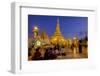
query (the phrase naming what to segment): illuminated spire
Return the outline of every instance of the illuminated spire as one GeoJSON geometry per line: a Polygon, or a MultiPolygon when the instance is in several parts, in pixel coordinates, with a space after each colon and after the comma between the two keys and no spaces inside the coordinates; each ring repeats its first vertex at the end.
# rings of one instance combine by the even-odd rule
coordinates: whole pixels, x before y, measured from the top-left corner
{"type": "Polygon", "coordinates": [[[57,44],[65,46],[67,44],[66,40],[62,35],[60,29],[59,17],[57,20],[56,29],[53,35],[53,37],[52,35],[50,41],[51,43],[56,45],[57,44]]]}
{"type": "Polygon", "coordinates": [[[61,35],[60,26],[59,19],[58,17],[57,22],[55,34],[56,35],[61,35]]]}
{"type": "Polygon", "coordinates": [[[57,18],[57,22],[59,25],[59,18],[57,18]]]}

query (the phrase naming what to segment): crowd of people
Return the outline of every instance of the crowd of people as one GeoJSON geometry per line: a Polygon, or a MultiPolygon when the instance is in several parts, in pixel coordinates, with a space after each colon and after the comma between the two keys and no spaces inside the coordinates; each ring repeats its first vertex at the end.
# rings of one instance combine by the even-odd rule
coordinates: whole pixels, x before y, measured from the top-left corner
{"type": "MultiPolygon", "coordinates": [[[[51,45],[53,46],[49,45],[49,47],[43,48],[43,46],[35,48],[33,47],[35,46],[30,46],[32,47],[28,48],[28,60],[46,60],[59,59],[60,56],[62,60],[62,57],[66,56],[68,56],[66,55],[70,53],[66,53],[70,50],[74,53],[71,54],[76,54],[78,52],[80,54],[82,54],[82,49],[83,45],[79,44],[83,42],[79,41],[78,45],[72,44],[72,45],[68,47],[69,46],[60,46],[59,44],[55,45],[51,45]]],[[[85,47],[87,48],[86,44],[85,47]]]]}
{"type": "Polygon", "coordinates": [[[65,51],[64,48],[65,47],[56,46],[52,47],[49,47],[44,49],[41,49],[41,47],[36,48],[34,51],[35,51],[33,55],[31,51],[32,51],[32,48],[27,49],[29,50],[28,54],[29,52],[28,57],[29,55],[29,60],[44,60],[57,59],[57,56],[65,56],[67,54],[63,51],[65,51]],[[45,52],[43,54],[41,51],[42,50],[45,52]]]}

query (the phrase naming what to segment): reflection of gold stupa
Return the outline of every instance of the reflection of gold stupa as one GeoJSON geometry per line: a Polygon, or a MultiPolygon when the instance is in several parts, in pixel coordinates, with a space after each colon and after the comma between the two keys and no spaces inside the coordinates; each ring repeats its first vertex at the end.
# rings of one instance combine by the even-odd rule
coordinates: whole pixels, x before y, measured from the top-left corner
{"type": "Polygon", "coordinates": [[[56,30],[54,34],[53,35],[52,37],[51,35],[50,41],[51,43],[56,45],[57,44],[65,46],[67,43],[66,39],[62,36],[60,29],[59,18],[57,21],[56,30]]]}

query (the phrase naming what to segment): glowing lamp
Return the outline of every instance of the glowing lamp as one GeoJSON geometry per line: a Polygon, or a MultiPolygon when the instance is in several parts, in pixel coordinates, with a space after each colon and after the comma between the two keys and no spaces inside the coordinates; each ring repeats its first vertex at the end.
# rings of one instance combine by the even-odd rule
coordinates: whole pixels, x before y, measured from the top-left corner
{"type": "Polygon", "coordinates": [[[36,46],[41,46],[41,41],[37,40],[36,42],[36,46]]]}

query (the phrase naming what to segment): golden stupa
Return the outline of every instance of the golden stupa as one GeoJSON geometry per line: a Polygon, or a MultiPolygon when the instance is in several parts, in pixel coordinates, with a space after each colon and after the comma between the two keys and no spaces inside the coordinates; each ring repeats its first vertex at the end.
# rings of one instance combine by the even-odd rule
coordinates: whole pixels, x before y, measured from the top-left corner
{"type": "Polygon", "coordinates": [[[47,45],[50,44],[49,38],[45,31],[42,31],[41,36],[41,40],[43,45],[47,45]]]}
{"type": "Polygon", "coordinates": [[[51,35],[50,42],[55,45],[58,44],[64,46],[68,45],[67,44],[67,41],[63,36],[60,30],[60,26],[59,19],[57,19],[56,31],[54,33],[52,37],[51,35]]]}

